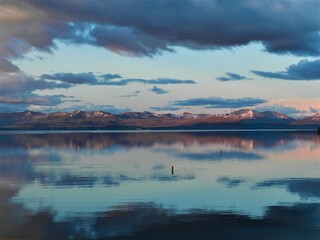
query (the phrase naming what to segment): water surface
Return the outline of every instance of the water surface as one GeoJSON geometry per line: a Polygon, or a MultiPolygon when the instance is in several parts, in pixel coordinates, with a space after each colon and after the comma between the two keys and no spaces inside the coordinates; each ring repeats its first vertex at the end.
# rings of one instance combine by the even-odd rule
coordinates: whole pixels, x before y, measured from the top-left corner
{"type": "Polygon", "coordinates": [[[55,133],[43,132],[0,133],[0,239],[257,239],[315,239],[320,236],[320,138],[315,132],[260,131],[228,132],[66,132],[55,133]]]}

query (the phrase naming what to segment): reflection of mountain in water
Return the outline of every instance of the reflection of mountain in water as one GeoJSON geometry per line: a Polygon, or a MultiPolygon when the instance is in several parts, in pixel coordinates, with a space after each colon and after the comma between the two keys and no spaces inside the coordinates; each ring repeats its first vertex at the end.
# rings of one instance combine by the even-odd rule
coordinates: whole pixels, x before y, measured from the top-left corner
{"type": "Polygon", "coordinates": [[[0,143],[0,178],[5,178],[23,183],[30,182],[36,180],[43,184],[47,184],[55,186],[67,186],[68,182],[76,185],[89,187],[98,183],[107,186],[118,185],[125,181],[139,181],[152,180],[163,181],[186,180],[194,178],[193,174],[179,175],[169,177],[165,174],[156,173],[147,176],[139,177],[128,176],[124,173],[107,172],[103,177],[76,175],[70,173],[58,172],[49,173],[35,170],[35,165],[43,163],[60,163],[63,157],[60,150],[64,150],[73,155],[83,154],[77,150],[85,151],[94,150],[93,154],[105,154],[105,151],[122,151],[123,149],[144,148],[155,148],[153,151],[173,156],[177,158],[198,161],[252,160],[260,160],[265,158],[265,152],[258,152],[255,150],[268,149],[275,151],[288,150],[295,151],[306,146],[300,144],[291,144],[296,141],[308,143],[309,148],[313,146],[318,150],[320,145],[320,137],[311,132],[187,132],[183,133],[165,132],[161,133],[151,132],[146,133],[79,133],[25,134],[1,134],[0,143]],[[198,146],[204,147],[200,152],[198,146]],[[197,151],[191,151],[194,147],[197,151]]]}
{"type": "Polygon", "coordinates": [[[165,132],[161,133],[157,132],[135,133],[64,133],[42,134],[2,134],[0,140],[0,149],[6,147],[19,147],[28,149],[33,148],[45,147],[62,148],[70,148],[79,149],[88,148],[97,149],[108,148],[116,145],[126,147],[147,147],[155,145],[170,145],[178,143],[184,146],[188,146],[196,144],[203,145],[207,145],[211,144],[218,145],[225,145],[242,149],[269,148],[284,145],[295,140],[311,142],[315,144],[320,144],[320,137],[312,132],[289,132],[285,131],[257,132],[240,132],[199,132],[171,133],[165,132]]]}
{"type": "MultiPolygon", "coordinates": [[[[64,211],[49,204],[47,208],[29,209],[28,201],[37,199],[42,203],[55,200],[44,198],[42,189],[59,189],[54,193],[64,193],[70,189],[78,191],[88,190],[94,195],[103,188],[109,197],[110,189],[119,189],[129,183],[139,183],[138,188],[133,190],[145,194],[144,187],[159,185],[164,188],[182,183],[192,186],[201,176],[204,170],[195,170],[201,163],[203,167],[214,166],[208,170],[211,177],[211,170],[225,163],[233,168],[236,160],[244,166],[259,165],[251,170],[268,167],[268,160],[272,159],[276,169],[281,151],[286,151],[294,155],[302,154],[300,149],[310,150],[310,155],[303,155],[302,164],[310,164],[309,160],[315,163],[319,153],[320,139],[316,134],[307,132],[202,132],[172,133],[82,133],[26,134],[0,134],[0,239],[143,239],[208,239],[208,235],[214,239],[266,239],[314,240],[320,233],[320,221],[319,186],[320,182],[318,178],[281,178],[252,179],[238,175],[237,168],[234,174],[221,171],[218,176],[213,174],[208,186],[202,193],[209,195],[211,190],[221,188],[236,192],[242,191],[247,187],[252,191],[270,190],[279,187],[293,196],[300,196],[293,202],[279,206],[268,204],[260,219],[248,214],[240,213],[233,209],[225,212],[212,208],[204,210],[189,209],[182,212],[173,205],[168,206],[149,198],[144,202],[131,201],[127,199],[99,210],[76,214],[66,218],[56,217],[64,211]],[[146,161],[134,160],[134,164],[142,163],[143,169],[124,168],[130,161],[120,161],[126,157],[130,157],[138,152],[140,158],[147,157],[146,161]],[[13,199],[27,187],[34,184],[31,193],[39,192],[36,198],[34,194],[26,202],[13,199]],[[168,165],[172,161],[180,165],[172,176],[168,165]],[[189,162],[191,171],[182,171],[189,162]],[[167,162],[162,157],[175,156],[167,162]],[[158,157],[158,161],[148,161],[158,157]]],[[[190,190],[190,197],[203,183],[200,178],[200,183],[190,190]]],[[[165,197],[176,198],[177,191],[175,187],[172,193],[165,197]]],[[[89,208],[96,203],[87,201],[89,208]]],[[[64,194],[58,201],[65,201],[64,194]]],[[[241,192],[242,196],[247,194],[251,192],[241,192]]],[[[199,194],[199,199],[207,196],[199,194]]],[[[232,194],[223,196],[238,197],[232,194]]],[[[213,197],[218,197],[215,191],[213,197]]]]}

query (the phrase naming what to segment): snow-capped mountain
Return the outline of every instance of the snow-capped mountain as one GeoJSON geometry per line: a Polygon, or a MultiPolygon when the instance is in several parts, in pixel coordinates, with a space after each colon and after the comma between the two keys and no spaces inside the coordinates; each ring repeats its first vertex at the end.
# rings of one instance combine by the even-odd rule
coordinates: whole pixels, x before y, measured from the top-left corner
{"type": "Polygon", "coordinates": [[[313,115],[312,116],[297,120],[295,123],[295,124],[299,125],[308,124],[312,124],[316,125],[316,124],[320,125],[320,112],[318,113],[317,113],[313,115]]]}
{"type": "Polygon", "coordinates": [[[87,112],[78,110],[76,110],[72,112],[56,112],[47,114],[47,117],[52,118],[91,118],[105,118],[114,116],[114,114],[106,112],[100,111],[87,112]]]}
{"type": "Polygon", "coordinates": [[[207,129],[222,128],[277,128],[281,127],[284,128],[296,125],[320,125],[320,112],[315,115],[304,119],[296,120],[284,114],[270,111],[260,112],[249,109],[242,109],[226,114],[193,114],[187,112],[180,114],[165,113],[167,114],[148,112],[149,111],[139,112],[125,112],[120,114],[116,114],[100,111],[87,112],[79,110],[71,112],[66,112],[44,113],[28,111],[16,113],[0,113],[0,128],[5,129],[17,128],[22,129],[114,129],[128,129],[145,128],[149,129],[156,128],[203,128],[207,129]]]}
{"type": "Polygon", "coordinates": [[[294,119],[284,114],[270,111],[259,112],[254,110],[248,109],[243,109],[224,115],[224,117],[225,119],[237,121],[250,120],[266,120],[266,121],[270,120],[275,121],[275,120],[282,121],[294,121],[294,119]]]}
{"type": "Polygon", "coordinates": [[[308,119],[314,121],[320,121],[320,113],[316,113],[316,114],[306,119],[308,119]]]}
{"type": "Polygon", "coordinates": [[[4,120],[19,121],[37,120],[44,118],[47,116],[45,113],[30,111],[23,111],[23,112],[5,113],[0,113],[0,120],[4,120]]]}
{"type": "Polygon", "coordinates": [[[261,113],[265,116],[263,117],[265,117],[277,119],[289,120],[290,121],[294,120],[294,119],[284,114],[272,111],[265,111],[261,113]]]}
{"type": "Polygon", "coordinates": [[[127,119],[141,119],[156,118],[158,117],[157,114],[156,114],[148,111],[145,111],[141,112],[125,112],[117,115],[118,118],[127,119]]]}
{"type": "Polygon", "coordinates": [[[262,115],[261,113],[250,109],[243,109],[236,111],[225,115],[224,118],[227,119],[238,120],[251,119],[255,119],[261,117],[262,115]]]}
{"type": "Polygon", "coordinates": [[[184,112],[184,113],[176,115],[178,118],[189,119],[196,119],[204,117],[209,116],[209,114],[195,114],[187,112],[184,112]]]}

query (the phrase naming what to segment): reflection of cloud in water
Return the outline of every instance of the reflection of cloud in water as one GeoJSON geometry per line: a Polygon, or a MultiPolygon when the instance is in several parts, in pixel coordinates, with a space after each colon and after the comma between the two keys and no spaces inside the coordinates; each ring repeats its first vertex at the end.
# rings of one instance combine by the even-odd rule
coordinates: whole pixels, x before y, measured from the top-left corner
{"type": "Polygon", "coordinates": [[[72,173],[62,169],[59,171],[49,170],[51,171],[44,171],[37,168],[37,164],[49,161],[60,161],[60,155],[52,155],[40,155],[35,157],[33,156],[26,155],[18,157],[4,157],[0,158],[0,178],[7,181],[11,181],[21,185],[29,182],[37,181],[44,185],[59,187],[92,187],[96,185],[109,186],[117,186],[124,182],[133,181],[170,181],[191,180],[195,178],[194,175],[176,175],[172,176],[169,170],[167,174],[160,172],[163,170],[164,166],[157,165],[152,168],[155,172],[148,175],[134,176],[127,174],[112,172],[105,172],[97,176],[92,176],[92,172],[88,172],[78,173],[79,172],[72,173]]]}
{"type": "Polygon", "coordinates": [[[160,164],[156,164],[158,165],[153,166],[153,170],[157,171],[160,170],[164,170],[165,168],[165,166],[160,164]]]}
{"type": "Polygon", "coordinates": [[[268,208],[263,218],[259,219],[251,218],[245,215],[241,215],[229,212],[212,212],[194,211],[184,214],[175,214],[171,211],[165,210],[155,206],[127,206],[124,210],[118,209],[114,215],[116,217],[115,221],[107,220],[108,212],[105,217],[98,218],[95,227],[102,230],[104,230],[107,223],[109,228],[117,231],[112,231],[112,235],[119,235],[130,234],[130,230],[134,229],[137,231],[130,235],[122,238],[121,239],[188,239],[247,239],[257,238],[262,239],[305,239],[303,240],[314,239],[320,233],[319,229],[320,215],[320,204],[298,204],[291,206],[276,206],[268,208]],[[127,224],[127,218],[131,224],[127,224]],[[153,219],[150,223],[148,219],[153,219]]]}
{"type": "Polygon", "coordinates": [[[221,177],[217,179],[217,182],[224,184],[229,188],[231,188],[239,186],[240,184],[245,182],[245,180],[244,179],[236,178],[225,177],[221,177]]]}
{"type": "Polygon", "coordinates": [[[161,181],[171,181],[192,180],[195,178],[194,175],[173,175],[155,174],[148,176],[133,176],[122,174],[109,173],[109,175],[106,174],[102,176],[88,176],[74,175],[66,173],[64,174],[55,174],[57,175],[51,174],[45,175],[40,178],[35,178],[35,180],[38,180],[41,184],[49,186],[58,187],[86,187],[91,188],[97,185],[108,187],[106,186],[118,186],[122,183],[126,182],[130,182],[161,181]]]}
{"type": "Polygon", "coordinates": [[[318,198],[320,198],[320,178],[300,178],[296,179],[288,179],[270,180],[264,181],[256,184],[254,188],[273,187],[286,187],[289,192],[298,194],[302,199],[308,199],[313,197],[318,198]]]}
{"type": "Polygon", "coordinates": [[[55,152],[50,149],[43,149],[35,154],[35,152],[31,150],[21,152],[17,155],[11,154],[0,157],[0,180],[8,182],[13,182],[16,184],[24,184],[37,181],[44,185],[59,187],[73,187],[77,186],[82,187],[92,187],[96,185],[109,186],[117,186],[124,182],[135,181],[170,181],[191,180],[195,178],[193,174],[176,174],[172,176],[170,171],[164,171],[166,166],[160,165],[155,165],[143,175],[135,176],[129,173],[126,174],[117,172],[103,171],[98,174],[95,169],[91,170],[89,165],[84,168],[88,171],[83,171],[80,165],[76,162],[71,163],[71,169],[62,161],[63,157],[63,153],[59,152],[55,152]]]}
{"type": "MultiPolygon", "coordinates": [[[[68,198],[64,195],[70,188],[79,193],[94,193],[90,188],[97,185],[105,187],[116,186],[115,188],[103,188],[108,194],[113,190],[118,194],[119,186],[128,187],[129,191],[137,191],[145,201],[156,201],[152,194],[160,188],[152,188],[157,185],[167,191],[166,185],[181,187],[179,193],[184,191],[191,194],[181,200],[177,195],[164,194],[169,200],[176,198],[178,203],[191,202],[187,209],[199,206],[196,198],[216,197],[222,196],[221,202],[228,200],[228,195],[221,195],[219,191],[211,196],[209,192],[215,180],[220,184],[230,187],[241,186],[233,189],[220,188],[231,194],[239,193],[239,199],[235,197],[235,204],[241,205],[241,200],[247,202],[255,198],[248,199],[247,195],[254,196],[256,191],[244,192],[242,184],[251,171],[263,169],[263,179],[283,177],[284,168],[273,177],[274,170],[279,168],[277,159],[290,159],[278,154],[286,149],[293,155],[299,155],[301,159],[314,161],[316,152],[320,145],[320,138],[312,133],[304,133],[276,132],[272,133],[258,132],[231,133],[126,133],[115,134],[99,133],[33,134],[0,136],[0,180],[3,185],[0,184],[0,239],[88,239],[96,237],[102,239],[186,239],[232,239],[315,239],[319,236],[320,216],[318,199],[320,195],[319,179],[283,179],[260,182],[254,187],[263,188],[277,186],[286,188],[289,192],[298,194],[302,199],[315,199],[314,204],[296,204],[292,206],[278,206],[268,207],[264,216],[257,218],[247,215],[228,212],[193,210],[182,213],[177,208],[167,209],[152,203],[130,203],[109,209],[105,205],[89,213],[69,215],[65,218],[57,217],[63,209],[44,209],[37,211],[42,205],[32,210],[26,209],[27,203],[11,202],[26,183],[34,182],[42,184],[41,188],[56,195],[50,187],[67,189],[54,189],[62,192],[61,198],[52,199],[55,203],[48,206],[59,206],[60,199],[63,205],[68,198]],[[272,161],[236,162],[227,161],[214,164],[209,161],[236,160],[259,160],[265,158],[277,163],[269,168],[272,161]],[[171,165],[177,166],[179,174],[171,175],[171,165]],[[131,189],[129,182],[139,182],[139,189],[131,189]],[[200,165],[198,161],[180,161],[176,157],[193,160],[204,160],[200,165]],[[305,155],[305,149],[314,149],[313,154],[305,155]],[[178,181],[173,184],[161,183],[161,181],[178,181]],[[140,182],[148,182],[146,191],[140,182]],[[5,184],[16,189],[2,189],[5,184]],[[173,159],[165,158],[167,153],[172,154],[173,159]],[[134,169],[135,164],[140,164],[142,168],[134,169]],[[222,172],[226,177],[216,179],[222,172]],[[176,145],[182,147],[176,150],[171,147],[176,145]],[[165,153],[156,155],[154,151],[165,153]],[[131,152],[123,154],[128,148],[131,152]],[[208,167],[205,171],[198,169],[208,167]],[[211,184],[209,188],[205,183],[211,184]]],[[[309,165],[304,161],[300,161],[309,171],[305,175],[314,176],[314,164],[309,165]]],[[[42,192],[33,187],[41,197],[30,194],[32,200],[41,202],[42,192]]],[[[273,203],[278,201],[277,191],[286,192],[281,189],[264,189],[276,192],[273,203]]],[[[84,206],[90,208],[89,204],[98,204],[85,198],[84,206]]],[[[296,174],[289,168],[286,178],[296,174]]],[[[299,197],[286,193],[296,201],[299,197]]],[[[101,197],[104,193],[97,197],[99,201],[106,201],[101,197]]],[[[123,198],[122,202],[129,202],[130,198],[123,198]]],[[[282,161],[282,166],[288,166],[288,162],[282,161]]],[[[269,202],[262,206],[270,206],[269,202]]],[[[301,170],[294,165],[294,169],[301,170]]]]}
{"type": "Polygon", "coordinates": [[[187,175],[183,176],[175,175],[155,175],[150,178],[151,180],[162,181],[172,181],[187,180],[191,180],[195,179],[195,176],[193,175],[187,175]]]}
{"type": "Polygon", "coordinates": [[[45,154],[44,152],[37,154],[30,153],[30,151],[27,151],[22,154],[11,156],[0,156],[0,178],[5,179],[9,181],[13,181],[17,183],[22,183],[31,182],[37,179],[45,180],[47,174],[41,171],[36,171],[36,167],[38,164],[46,162],[56,163],[61,161],[61,156],[57,153],[50,152],[50,154],[45,154]]]}
{"type": "Polygon", "coordinates": [[[258,154],[249,152],[233,151],[226,151],[224,152],[213,152],[197,153],[173,152],[173,153],[176,157],[183,158],[191,160],[201,160],[211,161],[230,160],[260,160],[264,158],[264,157],[258,154]]]}
{"type": "Polygon", "coordinates": [[[19,205],[15,205],[23,214],[13,217],[13,212],[8,211],[12,206],[8,203],[0,205],[0,212],[8,213],[7,217],[0,213],[0,221],[2,228],[0,228],[0,238],[9,239],[44,239],[48,240],[55,239],[148,239],[172,239],[176,240],[183,239],[195,239],[199,240],[206,239],[218,239],[229,240],[234,239],[245,240],[254,238],[258,238],[264,240],[275,239],[298,240],[315,240],[320,233],[319,222],[320,224],[320,204],[297,204],[290,206],[273,206],[268,208],[262,218],[253,218],[246,215],[229,212],[194,210],[181,214],[177,214],[174,209],[166,209],[152,203],[134,203],[116,206],[108,211],[102,212],[98,212],[90,216],[76,216],[72,218],[61,221],[55,221],[53,212],[48,209],[44,209],[38,212],[30,212],[19,205]]]}
{"type": "Polygon", "coordinates": [[[0,149],[0,162],[2,158],[13,157],[17,157],[26,155],[28,150],[27,150],[23,148],[3,148],[5,149],[0,149]]]}

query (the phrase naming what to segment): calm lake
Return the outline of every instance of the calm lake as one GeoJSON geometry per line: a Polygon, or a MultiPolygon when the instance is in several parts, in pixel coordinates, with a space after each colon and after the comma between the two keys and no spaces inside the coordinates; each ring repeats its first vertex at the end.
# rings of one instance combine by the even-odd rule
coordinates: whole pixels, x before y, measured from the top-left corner
{"type": "Polygon", "coordinates": [[[268,239],[317,239],[320,235],[320,136],[315,132],[275,131],[231,131],[227,132],[55,132],[13,132],[0,134],[0,239],[142,239],[268,239]]]}

